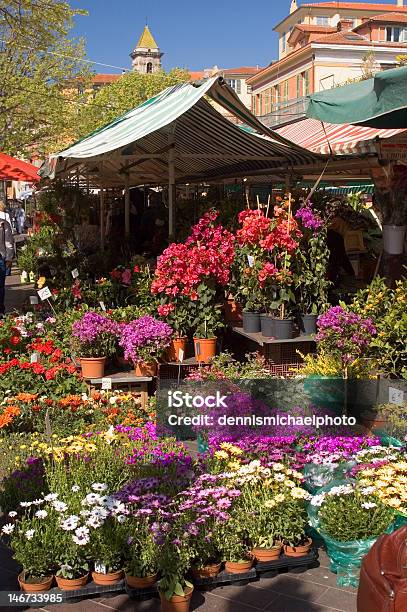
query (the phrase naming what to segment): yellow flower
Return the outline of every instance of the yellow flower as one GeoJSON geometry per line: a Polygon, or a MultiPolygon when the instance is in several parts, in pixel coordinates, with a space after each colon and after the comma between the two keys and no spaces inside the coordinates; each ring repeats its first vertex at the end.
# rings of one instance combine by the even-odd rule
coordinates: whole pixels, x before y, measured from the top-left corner
{"type": "Polygon", "coordinates": [[[43,276],[42,276],[38,279],[37,284],[37,286],[40,290],[43,287],[46,281],[46,278],[43,276]]]}
{"type": "Polygon", "coordinates": [[[220,450],[215,452],[215,457],[219,459],[228,459],[229,457],[228,453],[225,451],[220,450]]]}
{"type": "Polygon", "coordinates": [[[279,494],[277,495],[276,495],[275,499],[276,503],[280,503],[284,501],[285,499],[285,498],[284,494],[279,494]]]}
{"type": "Polygon", "coordinates": [[[264,505],[266,506],[264,507],[270,508],[274,507],[276,505],[276,501],[274,500],[266,500],[264,505]]]}

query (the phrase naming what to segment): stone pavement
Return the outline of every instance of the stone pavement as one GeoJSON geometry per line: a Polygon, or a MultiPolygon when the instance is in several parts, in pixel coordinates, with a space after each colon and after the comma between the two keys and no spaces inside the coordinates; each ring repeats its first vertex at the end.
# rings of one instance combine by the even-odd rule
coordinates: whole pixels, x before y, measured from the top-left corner
{"type": "MultiPolygon", "coordinates": [[[[329,571],[329,561],[324,551],[319,550],[319,566],[311,569],[298,568],[285,572],[276,573],[271,577],[264,578],[244,586],[233,585],[215,588],[211,591],[195,591],[192,599],[191,612],[274,612],[356,612],[356,590],[352,588],[337,588],[336,583],[336,576],[329,571]]],[[[152,599],[140,602],[132,600],[125,593],[117,595],[106,596],[57,605],[48,605],[43,608],[36,608],[44,612],[108,612],[113,610],[123,612],[160,612],[160,604],[158,599],[152,599]]],[[[7,548],[0,546],[0,591],[18,590],[17,577],[18,569],[7,548]]],[[[16,610],[16,608],[1,607],[0,610],[16,610]]]]}
{"type": "Polygon", "coordinates": [[[13,267],[11,276],[6,278],[6,290],[5,299],[6,313],[16,310],[21,312],[23,306],[27,301],[30,295],[37,295],[33,284],[21,284],[19,272],[17,268],[13,267]]]}

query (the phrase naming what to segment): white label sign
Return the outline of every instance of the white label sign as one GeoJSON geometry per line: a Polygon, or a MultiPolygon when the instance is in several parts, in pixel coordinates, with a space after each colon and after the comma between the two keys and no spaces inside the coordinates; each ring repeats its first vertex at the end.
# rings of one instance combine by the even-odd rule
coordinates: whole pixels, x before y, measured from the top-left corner
{"type": "Polygon", "coordinates": [[[50,290],[47,286],[37,291],[38,295],[42,301],[43,301],[50,298],[52,295],[50,290]]]}
{"type": "Polygon", "coordinates": [[[79,272],[77,268],[76,268],[71,271],[71,276],[72,274],[73,279],[75,279],[79,276],[79,272]]]}
{"type": "Polygon", "coordinates": [[[95,572],[102,574],[106,574],[107,572],[106,566],[100,562],[95,562],[95,572]]]}
{"type": "Polygon", "coordinates": [[[250,255],[248,255],[247,258],[249,267],[253,267],[254,265],[254,257],[250,255]]]}
{"type": "Polygon", "coordinates": [[[404,402],[404,394],[403,390],[398,389],[391,387],[389,387],[389,403],[395,404],[398,405],[402,405],[404,402]]]}
{"type": "Polygon", "coordinates": [[[30,296],[30,304],[33,305],[37,305],[39,302],[38,297],[36,296],[30,296]]]}
{"type": "Polygon", "coordinates": [[[183,362],[184,358],[184,351],[183,349],[179,349],[178,352],[178,360],[181,362],[183,362]]]}
{"type": "Polygon", "coordinates": [[[103,379],[102,377],[102,382],[101,386],[102,390],[110,390],[112,387],[112,379],[108,377],[104,377],[103,379]]]}
{"type": "Polygon", "coordinates": [[[38,353],[32,353],[30,357],[30,363],[37,363],[38,361],[38,357],[39,357],[38,353]]]}
{"type": "Polygon", "coordinates": [[[106,311],[106,309],[105,305],[103,301],[100,301],[99,303],[102,310],[105,311],[106,311]]]}

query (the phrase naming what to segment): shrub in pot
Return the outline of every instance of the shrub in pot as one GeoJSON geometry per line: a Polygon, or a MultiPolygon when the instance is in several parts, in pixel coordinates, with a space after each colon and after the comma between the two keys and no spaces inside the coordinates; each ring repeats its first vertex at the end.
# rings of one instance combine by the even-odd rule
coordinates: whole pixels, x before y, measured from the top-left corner
{"type": "Polygon", "coordinates": [[[22,502],[25,514],[20,518],[16,518],[17,514],[14,510],[9,515],[13,522],[6,523],[2,529],[2,533],[6,538],[12,550],[14,559],[21,565],[23,569],[18,578],[21,589],[27,592],[40,592],[50,590],[53,580],[53,572],[55,567],[54,546],[59,530],[56,515],[50,516],[47,511],[40,507],[42,503],[33,506],[32,502],[22,502]]]}
{"type": "Polygon", "coordinates": [[[91,311],[85,313],[82,318],[75,322],[72,326],[73,346],[80,359],[82,369],[82,373],[85,378],[98,378],[103,376],[107,357],[111,355],[115,352],[118,337],[119,327],[116,323],[104,315],[91,311]]]}
{"type": "Polygon", "coordinates": [[[173,330],[173,337],[167,351],[167,359],[172,362],[179,361],[180,351],[182,351],[185,359],[187,350],[188,334],[190,332],[191,318],[191,299],[185,296],[179,296],[170,301],[162,301],[157,310],[158,313],[173,330]]]}
{"type": "Polygon", "coordinates": [[[122,523],[123,533],[123,563],[125,571],[126,582],[130,588],[147,588],[156,583],[158,576],[158,564],[159,548],[155,542],[151,528],[149,517],[134,513],[130,520],[127,520],[122,523]]]}
{"type": "Polygon", "coordinates": [[[198,362],[208,362],[216,355],[217,331],[223,327],[221,320],[221,305],[216,302],[216,289],[207,283],[202,283],[198,288],[198,298],[195,305],[192,322],[194,333],[194,340],[195,356],[198,362]]]}
{"type": "Polygon", "coordinates": [[[337,583],[342,586],[346,585],[357,586],[358,582],[358,573],[362,559],[379,536],[386,532],[392,530],[394,521],[394,510],[380,500],[374,485],[366,486],[360,482],[348,481],[342,482],[338,481],[320,489],[312,499],[309,508],[310,523],[320,534],[324,539],[331,562],[331,570],[338,575],[337,583]]]}
{"type": "Polygon", "coordinates": [[[157,364],[164,354],[170,343],[173,332],[172,328],[166,323],[160,321],[149,315],[146,315],[123,326],[121,330],[121,335],[119,343],[124,350],[124,355],[126,359],[132,360],[135,365],[136,371],[136,375],[143,376],[150,376],[155,375],[157,364]]]}

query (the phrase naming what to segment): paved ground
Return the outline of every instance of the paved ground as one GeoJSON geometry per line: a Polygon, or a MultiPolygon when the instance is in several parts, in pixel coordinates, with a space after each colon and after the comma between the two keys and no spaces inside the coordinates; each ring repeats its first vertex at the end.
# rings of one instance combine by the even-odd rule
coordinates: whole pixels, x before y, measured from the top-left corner
{"type": "MultiPolygon", "coordinates": [[[[324,551],[320,551],[319,566],[308,570],[300,569],[276,574],[245,586],[227,586],[204,592],[196,591],[193,596],[191,611],[208,612],[254,612],[258,611],[283,612],[356,612],[356,590],[351,588],[345,589],[336,587],[336,576],[329,571],[329,561],[324,551]]],[[[108,612],[113,609],[122,612],[159,612],[160,606],[158,598],[142,602],[132,601],[125,593],[114,596],[90,599],[70,604],[56,605],[40,608],[41,611],[66,612],[108,612]]],[[[32,285],[20,285],[18,271],[14,268],[12,276],[7,279],[6,303],[8,310],[19,309],[30,295],[36,295],[32,285]]],[[[18,591],[17,574],[18,569],[11,557],[10,550],[0,545],[0,591],[18,591]]],[[[3,606],[0,610],[13,610],[17,609],[3,606]]]]}
{"type": "MultiPolygon", "coordinates": [[[[337,612],[356,612],[356,591],[352,588],[341,589],[336,586],[336,576],[329,571],[329,561],[324,551],[320,551],[319,566],[311,569],[294,569],[285,573],[276,573],[272,577],[264,578],[244,586],[226,586],[214,589],[209,592],[196,591],[193,596],[191,611],[208,612],[337,612]]],[[[39,609],[43,612],[105,612],[112,610],[123,612],[160,612],[159,599],[152,599],[141,602],[133,601],[124,593],[113,596],[89,599],[69,604],[53,605],[39,609]]],[[[0,591],[18,590],[17,577],[18,568],[12,559],[9,551],[3,545],[0,549],[0,591]]],[[[0,610],[14,610],[7,607],[1,607],[0,610]]]]}

